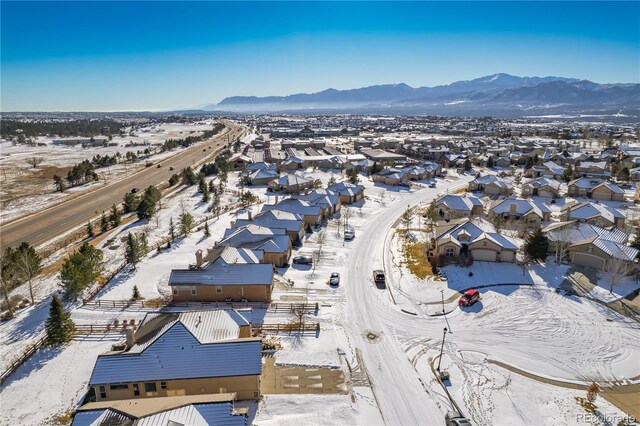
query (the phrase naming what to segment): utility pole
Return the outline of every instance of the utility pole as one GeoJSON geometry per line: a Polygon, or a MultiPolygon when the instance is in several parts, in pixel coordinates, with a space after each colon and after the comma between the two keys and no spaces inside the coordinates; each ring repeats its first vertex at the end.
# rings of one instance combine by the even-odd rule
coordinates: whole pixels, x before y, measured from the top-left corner
{"type": "Polygon", "coordinates": [[[443,338],[441,346],[440,354],[437,369],[437,371],[440,372],[440,369],[443,352],[443,348],[447,332],[448,331],[446,327],[445,326],[443,334],[443,338]]]}

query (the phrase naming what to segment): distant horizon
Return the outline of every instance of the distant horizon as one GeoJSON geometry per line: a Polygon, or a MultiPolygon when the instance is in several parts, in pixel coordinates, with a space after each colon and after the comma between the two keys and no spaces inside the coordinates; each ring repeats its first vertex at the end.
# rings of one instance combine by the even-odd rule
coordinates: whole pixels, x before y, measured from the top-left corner
{"type": "Polygon", "coordinates": [[[636,2],[401,2],[123,2],[20,2],[4,1],[0,3],[2,28],[1,95],[0,111],[117,112],[157,112],[190,109],[219,102],[230,96],[286,96],[298,93],[315,93],[331,88],[342,90],[401,83],[414,87],[430,87],[502,73],[518,76],[557,76],[603,83],[640,84],[640,4],[636,2]]]}

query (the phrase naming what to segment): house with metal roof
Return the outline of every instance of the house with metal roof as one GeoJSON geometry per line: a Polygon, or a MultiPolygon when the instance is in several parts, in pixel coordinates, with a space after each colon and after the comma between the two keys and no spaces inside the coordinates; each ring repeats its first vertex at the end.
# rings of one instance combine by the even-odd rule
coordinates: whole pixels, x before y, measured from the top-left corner
{"type": "Polygon", "coordinates": [[[196,264],[187,269],[172,269],[168,284],[172,289],[172,299],[177,302],[214,302],[235,301],[270,302],[273,282],[273,266],[260,257],[263,252],[242,248],[219,246],[209,250],[205,258],[200,250],[196,254],[196,264]]]}
{"type": "Polygon", "coordinates": [[[202,311],[148,313],[136,331],[128,329],[125,350],[109,352],[98,356],[88,384],[95,393],[96,401],[106,401],[188,395],[214,394],[234,392],[239,399],[258,399],[260,395],[261,355],[261,339],[250,337],[250,324],[241,314],[233,310],[210,310],[202,311]]]}
{"type": "Polygon", "coordinates": [[[449,194],[441,197],[435,201],[434,205],[438,209],[441,219],[448,220],[483,215],[484,207],[479,198],[466,194],[461,195],[453,194],[449,194]]]}
{"type": "Polygon", "coordinates": [[[578,203],[566,203],[561,209],[560,214],[561,221],[577,220],[575,221],[588,223],[605,228],[614,226],[624,230],[626,216],[618,210],[601,203],[582,202],[578,203]]]}
{"type": "Polygon", "coordinates": [[[480,218],[465,218],[447,222],[439,222],[436,227],[435,236],[435,251],[439,258],[441,263],[448,263],[469,260],[499,262],[514,262],[518,248],[515,242],[511,239],[496,232],[495,227],[489,222],[480,218]]]}
{"type": "Polygon", "coordinates": [[[231,393],[213,394],[135,399],[95,402],[91,402],[78,408],[72,422],[72,426],[161,426],[174,425],[205,426],[209,425],[246,426],[248,410],[244,408],[236,410],[234,406],[235,394],[231,393]]]}
{"type": "Polygon", "coordinates": [[[512,190],[510,185],[500,178],[495,175],[486,175],[475,179],[468,184],[468,188],[470,192],[480,191],[487,195],[503,195],[507,196],[511,194],[512,190]]]}
{"type": "Polygon", "coordinates": [[[312,205],[318,206],[321,210],[321,214],[323,218],[329,217],[338,212],[341,206],[341,199],[338,193],[327,189],[317,189],[306,194],[297,195],[293,195],[292,198],[302,200],[312,205]]]}

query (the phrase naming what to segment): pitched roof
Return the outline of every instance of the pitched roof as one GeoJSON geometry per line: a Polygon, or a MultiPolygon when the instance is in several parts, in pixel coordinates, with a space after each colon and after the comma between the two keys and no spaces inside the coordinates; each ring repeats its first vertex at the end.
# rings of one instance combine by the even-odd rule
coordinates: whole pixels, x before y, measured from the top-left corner
{"type": "Polygon", "coordinates": [[[584,220],[594,218],[600,216],[613,223],[617,219],[626,217],[621,212],[616,209],[603,204],[597,203],[583,202],[564,207],[562,210],[569,209],[568,219],[582,219],[584,220]]]}
{"type": "Polygon", "coordinates": [[[521,215],[525,215],[532,212],[542,218],[546,214],[552,211],[542,202],[532,199],[528,199],[506,198],[495,205],[491,208],[491,212],[498,214],[510,213],[512,204],[516,206],[515,214],[521,215]]]}
{"type": "Polygon", "coordinates": [[[140,353],[131,353],[105,354],[98,356],[89,382],[91,386],[102,384],[152,381],[249,375],[259,375],[261,371],[261,343],[259,339],[246,339],[230,342],[201,344],[182,322],[176,322],[162,334],[162,338],[157,339],[140,353]]]}
{"type": "Polygon", "coordinates": [[[530,181],[523,184],[523,186],[529,186],[533,188],[538,188],[548,186],[556,190],[560,188],[561,183],[554,179],[549,178],[545,177],[539,177],[541,178],[534,179],[530,181]]]}
{"type": "Polygon", "coordinates": [[[215,263],[215,262],[206,269],[188,270],[190,269],[172,269],[168,285],[211,285],[222,286],[245,285],[271,285],[273,278],[273,266],[270,264],[237,264],[215,263]]]}
{"type": "Polygon", "coordinates": [[[482,207],[483,205],[481,201],[477,197],[471,196],[464,196],[452,194],[448,194],[435,201],[435,206],[445,205],[448,208],[452,210],[465,211],[472,211],[473,207],[478,206],[482,207]]]}
{"type": "Polygon", "coordinates": [[[620,243],[626,243],[628,236],[626,233],[616,228],[606,229],[592,224],[573,221],[568,221],[551,224],[543,229],[550,241],[581,241],[597,237],[620,243]]]}
{"type": "Polygon", "coordinates": [[[495,232],[495,227],[489,222],[483,219],[476,219],[472,220],[467,218],[455,222],[449,226],[443,226],[439,225],[436,229],[436,240],[442,242],[447,241],[451,241],[459,245],[463,243],[470,244],[484,239],[488,239],[507,250],[517,250],[517,245],[509,238],[495,232]],[[460,237],[465,237],[461,241],[460,237]]]}

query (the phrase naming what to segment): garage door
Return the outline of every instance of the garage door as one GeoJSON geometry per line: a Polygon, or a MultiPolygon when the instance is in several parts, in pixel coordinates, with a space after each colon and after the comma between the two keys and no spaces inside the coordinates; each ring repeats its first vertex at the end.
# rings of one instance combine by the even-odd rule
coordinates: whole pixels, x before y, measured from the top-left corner
{"type": "Polygon", "coordinates": [[[496,261],[497,252],[492,250],[480,249],[478,250],[472,250],[472,254],[474,261],[492,261],[492,262],[496,261]]]}
{"type": "Polygon", "coordinates": [[[601,270],[603,270],[604,260],[596,256],[585,253],[572,253],[572,262],[575,264],[589,267],[601,270]]]}
{"type": "Polygon", "coordinates": [[[513,262],[514,260],[514,252],[506,251],[504,251],[500,253],[500,261],[503,262],[513,262]]]}
{"type": "Polygon", "coordinates": [[[594,199],[605,200],[610,200],[610,194],[606,192],[599,192],[597,191],[592,194],[592,198],[594,199]]]}
{"type": "Polygon", "coordinates": [[[539,193],[540,196],[545,197],[550,197],[550,198],[554,197],[554,195],[552,191],[548,190],[540,190],[539,193]]]}

